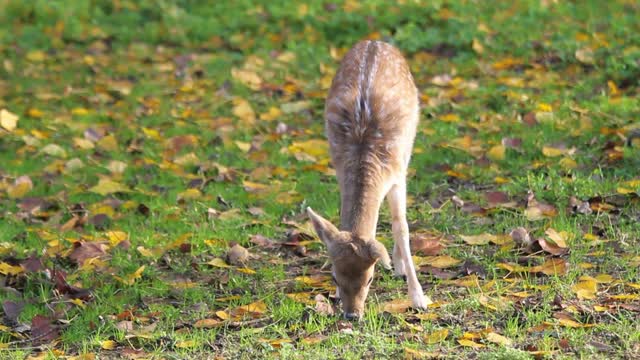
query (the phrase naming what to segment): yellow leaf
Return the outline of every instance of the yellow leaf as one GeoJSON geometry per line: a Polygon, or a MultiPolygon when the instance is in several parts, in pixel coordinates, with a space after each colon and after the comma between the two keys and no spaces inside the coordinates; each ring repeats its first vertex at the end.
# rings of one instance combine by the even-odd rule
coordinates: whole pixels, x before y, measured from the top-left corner
{"type": "Polygon", "coordinates": [[[89,114],[89,111],[85,108],[78,107],[72,109],[71,112],[73,115],[84,116],[89,114]]]}
{"type": "Polygon", "coordinates": [[[640,294],[621,294],[617,295],[613,295],[609,297],[612,299],[615,300],[620,300],[624,301],[631,300],[640,300],[640,294]]]}
{"type": "Polygon", "coordinates": [[[246,142],[236,141],[234,143],[242,152],[247,153],[251,148],[251,144],[246,142]]]}
{"type": "Polygon", "coordinates": [[[487,346],[484,345],[479,343],[477,343],[471,340],[465,339],[458,339],[457,342],[461,345],[467,347],[471,347],[475,349],[483,348],[487,346]]]}
{"type": "Polygon", "coordinates": [[[542,152],[544,156],[549,157],[556,157],[561,156],[567,153],[566,149],[561,149],[548,146],[543,146],[542,152]]]}
{"type": "Polygon", "coordinates": [[[546,275],[550,276],[557,275],[564,275],[567,271],[567,264],[565,260],[557,258],[548,260],[541,265],[532,267],[528,271],[532,273],[541,272],[546,275]]]}
{"type": "Polygon", "coordinates": [[[114,246],[125,240],[127,240],[129,236],[126,232],[120,231],[107,231],[105,234],[111,245],[114,246]]]}
{"type": "Polygon", "coordinates": [[[125,276],[125,278],[121,278],[116,276],[116,279],[128,285],[133,285],[137,279],[141,278],[145,268],[144,264],[134,272],[125,276]]]}
{"type": "Polygon", "coordinates": [[[558,319],[560,325],[567,327],[574,328],[593,327],[593,324],[583,324],[571,319],[563,318],[558,319]]]}
{"type": "Polygon", "coordinates": [[[440,329],[442,330],[437,330],[423,337],[424,342],[428,344],[435,344],[444,341],[447,337],[449,333],[449,329],[440,329]]]}
{"type": "Polygon", "coordinates": [[[474,38],[472,42],[472,48],[476,53],[480,55],[481,54],[484,52],[484,48],[480,41],[475,38],[474,38]]]}
{"type": "Polygon", "coordinates": [[[31,179],[28,176],[24,175],[19,177],[15,180],[14,184],[7,188],[7,193],[8,197],[12,199],[16,199],[24,197],[27,193],[33,189],[33,184],[31,179]]]}
{"type": "MultiPolygon", "coordinates": [[[[75,299],[71,299],[70,302],[82,308],[85,308],[86,306],[86,305],[83,300],[78,298],[73,298],[75,299]]],[[[88,260],[84,261],[87,262],[88,260]]]]}
{"type": "Polygon", "coordinates": [[[197,328],[213,328],[218,327],[222,325],[222,322],[216,319],[202,319],[195,322],[194,327],[197,328]]]}
{"type": "Polygon", "coordinates": [[[14,266],[4,262],[0,262],[0,274],[5,275],[16,275],[21,273],[25,271],[24,270],[21,266],[14,266]]]}
{"type": "Polygon", "coordinates": [[[256,117],[255,113],[251,105],[247,100],[240,98],[235,98],[233,101],[234,105],[232,113],[237,117],[246,125],[252,125],[255,123],[256,117]]]}
{"type": "Polygon", "coordinates": [[[458,122],[460,121],[460,117],[457,114],[451,113],[447,114],[445,114],[440,116],[439,118],[441,121],[448,122],[458,122]]]}
{"type": "Polygon", "coordinates": [[[436,352],[429,352],[421,350],[417,350],[406,347],[404,347],[404,359],[407,360],[430,359],[436,359],[441,357],[441,354],[436,352]]]}
{"type": "Polygon", "coordinates": [[[325,340],[326,340],[327,337],[323,335],[314,335],[316,336],[312,336],[304,338],[300,340],[300,343],[304,345],[313,345],[321,342],[325,340]]]}
{"type": "Polygon", "coordinates": [[[596,276],[595,279],[598,283],[602,283],[607,284],[605,283],[610,283],[615,280],[614,279],[611,275],[607,274],[600,274],[596,276]]]}
{"type": "Polygon", "coordinates": [[[559,232],[552,228],[548,228],[545,232],[545,233],[557,246],[562,248],[566,248],[567,246],[566,242],[567,234],[565,231],[559,232]]]}
{"type": "Polygon", "coordinates": [[[498,334],[494,332],[489,332],[485,337],[487,341],[498,344],[504,346],[511,346],[513,342],[512,340],[502,335],[498,334]]]}
{"type": "Polygon", "coordinates": [[[411,306],[411,300],[404,298],[400,298],[387,302],[382,305],[382,310],[389,313],[394,314],[403,313],[407,311],[411,306]]]}
{"type": "Polygon", "coordinates": [[[98,184],[88,190],[101,195],[107,195],[115,193],[126,193],[132,191],[128,187],[122,184],[107,178],[101,178],[98,183],[98,184]]]}
{"type": "Polygon", "coordinates": [[[73,137],[73,142],[76,147],[85,150],[89,150],[94,148],[95,146],[93,142],[87,139],[83,138],[75,137],[74,139],[73,137]]]}
{"type": "MultiPolygon", "coordinates": [[[[223,320],[227,320],[231,318],[231,317],[227,312],[223,311],[216,311],[215,314],[217,316],[221,319],[223,320]]],[[[218,301],[223,301],[220,299],[218,299],[218,301]]],[[[238,298],[239,300],[239,297],[238,298]]]]}
{"type": "Polygon", "coordinates": [[[56,144],[48,144],[43,148],[39,151],[41,152],[51,156],[62,158],[66,158],[67,157],[67,153],[65,149],[60,146],[56,144]]]}
{"type": "Polygon", "coordinates": [[[267,112],[260,115],[260,119],[264,121],[272,121],[277,119],[281,117],[282,115],[282,111],[277,107],[271,106],[267,112]]]}
{"type": "Polygon", "coordinates": [[[111,135],[105,136],[100,139],[97,143],[98,148],[103,149],[101,150],[109,151],[113,152],[118,151],[118,145],[116,137],[112,134],[111,135]]]}
{"type": "Polygon", "coordinates": [[[578,61],[584,64],[590,65],[594,64],[594,53],[592,49],[588,47],[584,47],[575,51],[575,56],[578,61]]]}
{"type": "Polygon", "coordinates": [[[111,340],[106,340],[101,342],[101,348],[105,350],[112,350],[116,348],[117,347],[117,343],[115,341],[111,340]]]}
{"type": "Polygon", "coordinates": [[[496,161],[504,160],[505,158],[506,149],[504,145],[501,144],[493,146],[487,153],[487,157],[491,160],[496,161]]]}
{"type": "Polygon", "coordinates": [[[197,343],[194,341],[196,340],[188,340],[184,341],[178,341],[175,345],[175,347],[180,348],[191,348],[197,346],[197,343]]]}
{"type": "Polygon", "coordinates": [[[46,56],[45,52],[44,52],[40,50],[31,50],[33,51],[29,51],[26,55],[27,60],[28,60],[32,62],[41,62],[45,60],[46,56]]]}
{"type": "Polygon", "coordinates": [[[243,267],[241,268],[237,268],[236,270],[243,273],[247,274],[252,275],[256,273],[256,271],[249,268],[243,267]]]}
{"type": "Polygon", "coordinates": [[[446,268],[454,266],[460,263],[460,260],[459,260],[447,255],[442,255],[438,256],[431,256],[423,257],[413,256],[413,261],[416,266],[422,266],[427,265],[432,266],[438,268],[446,268]]]}
{"type": "Polygon", "coordinates": [[[496,238],[496,236],[491,234],[485,233],[478,235],[460,235],[461,239],[466,243],[470,245],[484,245],[489,243],[490,242],[494,242],[496,238]]]}
{"type": "Polygon", "coordinates": [[[184,191],[182,192],[177,195],[177,200],[180,201],[187,201],[199,199],[203,196],[200,190],[196,188],[191,188],[184,191]]]}
{"type": "Polygon", "coordinates": [[[19,116],[12,113],[5,109],[1,109],[0,112],[0,126],[6,130],[10,132],[11,132],[16,129],[18,120],[19,120],[19,116]]]}
{"type": "Polygon", "coordinates": [[[293,142],[288,148],[289,151],[294,154],[306,154],[311,158],[298,158],[298,160],[316,160],[325,159],[329,157],[329,149],[328,142],[322,139],[310,139],[310,140],[298,142],[293,142]]]}
{"type": "Polygon", "coordinates": [[[539,103],[537,106],[537,110],[541,112],[552,112],[553,110],[552,106],[550,104],[544,103],[539,103]]]}
{"type": "Polygon", "coordinates": [[[232,77],[236,80],[253,90],[260,90],[262,84],[262,80],[256,72],[249,70],[242,69],[232,68],[231,73],[232,77]]]}
{"type": "Polygon", "coordinates": [[[578,166],[577,162],[574,160],[568,157],[563,157],[559,162],[559,164],[563,169],[568,170],[572,170],[577,168],[578,166]]]}
{"type": "Polygon", "coordinates": [[[224,268],[233,268],[233,266],[229,265],[221,258],[214,258],[214,259],[206,263],[207,264],[215,267],[224,268]]]}
{"type": "Polygon", "coordinates": [[[286,296],[295,301],[309,305],[313,305],[317,302],[311,299],[311,293],[305,292],[300,292],[298,293],[292,293],[286,294],[286,296]]]}
{"type": "Polygon", "coordinates": [[[580,281],[572,287],[572,291],[574,291],[579,299],[583,300],[586,299],[592,299],[596,298],[597,288],[597,282],[593,280],[588,280],[584,281],[580,281]]]}

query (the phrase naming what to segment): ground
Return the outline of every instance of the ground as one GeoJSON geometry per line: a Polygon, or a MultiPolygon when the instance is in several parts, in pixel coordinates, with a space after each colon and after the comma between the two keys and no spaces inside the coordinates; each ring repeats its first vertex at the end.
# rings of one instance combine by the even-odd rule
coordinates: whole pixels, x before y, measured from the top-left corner
{"type": "MultiPolygon", "coordinates": [[[[640,225],[640,101],[640,7],[636,1],[541,1],[489,2],[463,1],[270,2],[126,1],[0,1],[0,282],[4,316],[0,325],[0,357],[20,359],[213,358],[477,358],[481,359],[578,358],[640,358],[640,225]],[[411,238],[420,281],[434,303],[424,312],[409,308],[404,281],[378,268],[363,321],[354,323],[340,319],[324,246],[318,241],[303,211],[308,205],[337,223],[339,202],[335,177],[329,161],[322,120],[323,100],[339,60],[350,45],[363,38],[386,40],[400,48],[411,64],[423,107],[408,184],[411,238]]],[[[378,239],[392,249],[389,210],[382,208],[378,239]]]]}

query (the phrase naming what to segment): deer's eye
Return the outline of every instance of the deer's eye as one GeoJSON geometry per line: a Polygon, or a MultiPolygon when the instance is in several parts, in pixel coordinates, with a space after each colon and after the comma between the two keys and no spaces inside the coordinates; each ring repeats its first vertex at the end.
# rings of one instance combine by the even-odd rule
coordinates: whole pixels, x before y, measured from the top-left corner
{"type": "Polygon", "coordinates": [[[373,279],[373,275],[372,277],[369,278],[371,279],[369,279],[367,284],[368,286],[371,285],[373,279]]]}
{"type": "Polygon", "coordinates": [[[335,285],[337,285],[337,281],[334,275],[332,275],[332,280],[335,285]]]}

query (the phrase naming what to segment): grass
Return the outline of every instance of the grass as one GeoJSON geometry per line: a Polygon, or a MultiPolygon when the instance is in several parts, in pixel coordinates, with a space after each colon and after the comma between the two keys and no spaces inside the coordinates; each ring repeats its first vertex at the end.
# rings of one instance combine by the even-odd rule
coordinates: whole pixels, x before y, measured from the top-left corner
{"type": "MultiPolygon", "coordinates": [[[[367,358],[430,357],[496,359],[560,358],[632,358],[640,356],[638,209],[640,151],[632,136],[639,127],[640,9],[634,1],[586,2],[520,1],[504,3],[457,1],[406,2],[397,6],[384,1],[295,4],[280,2],[119,1],[0,1],[0,108],[19,116],[17,129],[0,128],[0,264],[23,265],[14,275],[1,271],[1,299],[25,305],[15,320],[6,315],[0,328],[0,356],[7,358],[78,356],[108,358],[367,358]],[[307,285],[295,277],[328,275],[323,245],[291,232],[311,233],[302,210],[308,205],[335,221],[338,217],[337,184],[327,165],[328,155],[308,140],[323,139],[322,107],[328,83],[342,53],[356,41],[368,37],[391,41],[407,55],[422,97],[422,117],[411,166],[408,215],[412,234],[429,233],[446,245],[440,254],[477,265],[469,276],[462,262],[445,269],[451,280],[425,265],[418,276],[437,306],[421,314],[404,308],[382,312],[381,307],[406,298],[406,284],[379,269],[362,323],[352,324],[315,310],[317,294],[330,296],[329,280],[307,285]],[[516,245],[467,245],[459,235],[506,234],[523,226],[536,240],[550,228],[567,233],[568,254],[525,253],[516,245]],[[225,256],[235,242],[249,249],[248,272],[207,264],[225,256]],[[567,272],[552,271],[548,274],[508,272],[503,264],[534,266],[554,258],[567,263],[567,272]],[[32,325],[36,315],[43,315],[59,333],[44,344],[20,324],[32,325]],[[526,211],[528,192],[557,211],[537,219],[526,211]],[[586,278],[601,275],[595,294],[579,298],[574,287],[586,278]],[[515,202],[515,206],[491,208],[485,195],[489,190],[502,192],[515,202]],[[91,292],[85,299],[51,280],[53,271],[64,271],[66,283],[91,292]],[[263,246],[250,241],[259,234],[278,243],[304,241],[299,245],[263,246]],[[111,192],[97,186],[101,178],[112,180],[131,191],[111,192]],[[27,175],[34,186],[16,196],[16,178],[27,175]],[[592,213],[575,212],[569,204],[572,198],[587,202],[592,213]],[[28,257],[39,258],[43,267],[33,271],[24,266],[28,257]],[[253,303],[248,315],[234,317],[234,309],[253,303]],[[103,250],[92,254],[86,244],[103,243],[103,250]],[[504,138],[517,139],[522,144],[502,147],[504,138]],[[204,328],[196,325],[203,318],[215,324],[204,328]],[[73,260],[75,250],[89,260],[73,260]],[[489,333],[508,337],[507,345],[489,333]],[[454,195],[467,205],[457,206],[454,195]]],[[[391,249],[389,214],[382,208],[378,236],[391,249]]]]}

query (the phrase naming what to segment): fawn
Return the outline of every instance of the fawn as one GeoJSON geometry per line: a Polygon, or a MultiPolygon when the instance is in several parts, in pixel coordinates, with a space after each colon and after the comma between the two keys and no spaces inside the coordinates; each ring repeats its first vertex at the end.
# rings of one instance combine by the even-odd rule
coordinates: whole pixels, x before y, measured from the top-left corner
{"type": "Polygon", "coordinates": [[[410,251],[408,226],[406,218],[406,175],[419,118],[418,94],[408,65],[399,50],[389,44],[378,41],[363,41],[358,43],[345,55],[331,85],[325,105],[325,123],[332,161],[335,168],[341,196],[340,229],[307,207],[307,212],[319,237],[326,244],[332,264],[333,279],[336,285],[336,296],[342,300],[345,318],[350,319],[360,319],[364,312],[364,305],[373,277],[375,263],[379,261],[387,270],[391,267],[389,255],[384,245],[375,239],[379,209],[386,195],[390,208],[394,241],[393,262],[396,275],[407,277],[408,293],[414,307],[423,309],[432,302],[424,295],[416,274],[410,251]]]}

